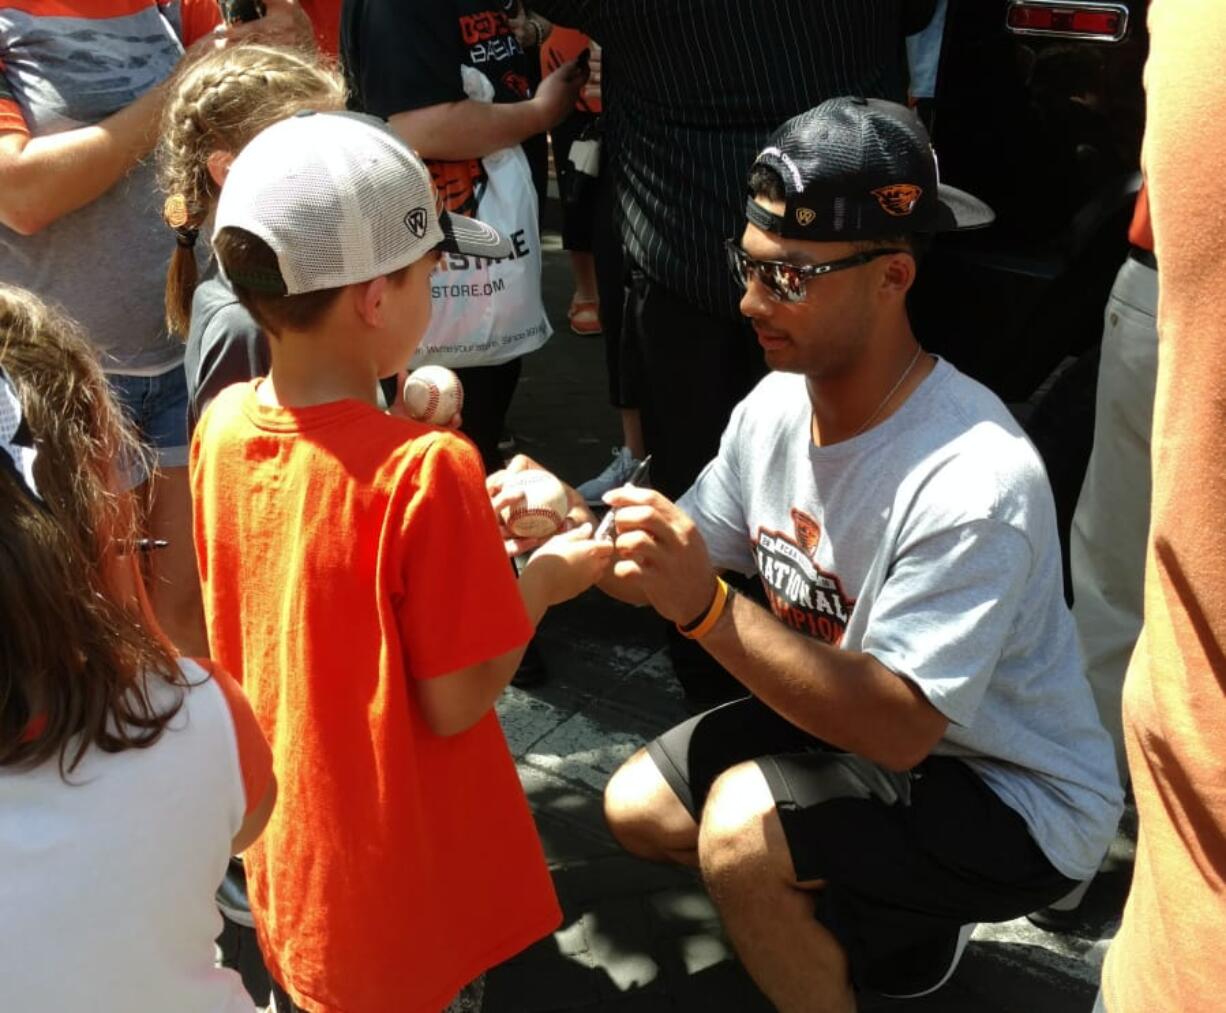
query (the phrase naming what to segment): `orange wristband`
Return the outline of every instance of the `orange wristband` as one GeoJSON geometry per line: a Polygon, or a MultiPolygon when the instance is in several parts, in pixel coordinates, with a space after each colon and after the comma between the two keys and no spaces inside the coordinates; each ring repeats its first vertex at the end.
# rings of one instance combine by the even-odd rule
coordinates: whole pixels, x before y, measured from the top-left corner
{"type": "Polygon", "coordinates": [[[677,624],[678,631],[684,636],[691,639],[699,639],[711,631],[723,613],[729,597],[730,589],[722,577],[717,577],[717,584],[714,598],[704,615],[699,620],[686,626],[677,624]]]}

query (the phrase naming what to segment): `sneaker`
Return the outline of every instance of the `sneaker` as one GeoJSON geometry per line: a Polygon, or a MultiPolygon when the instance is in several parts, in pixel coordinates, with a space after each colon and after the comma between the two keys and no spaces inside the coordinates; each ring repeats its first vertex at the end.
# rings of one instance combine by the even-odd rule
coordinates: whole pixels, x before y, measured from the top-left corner
{"type": "Polygon", "coordinates": [[[634,457],[628,447],[622,447],[613,451],[613,460],[599,475],[578,486],[576,490],[589,506],[604,506],[602,496],[607,492],[623,485],[629,480],[640,461],[634,457]]]}

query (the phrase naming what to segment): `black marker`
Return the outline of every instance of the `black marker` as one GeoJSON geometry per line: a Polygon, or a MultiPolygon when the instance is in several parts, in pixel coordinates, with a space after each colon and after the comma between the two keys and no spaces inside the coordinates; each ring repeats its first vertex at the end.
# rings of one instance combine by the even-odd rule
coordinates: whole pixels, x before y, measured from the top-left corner
{"type": "MultiPolygon", "coordinates": [[[[605,539],[613,540],[614,516],[615,512],[611,507],[598,526],[593,536],[594,540],[605,539]]],[[[651,459],[652,454],[647,454],[635,469],[628,480],[622,487],[630,487],[638,485],[646,475],[651,459]]]]}

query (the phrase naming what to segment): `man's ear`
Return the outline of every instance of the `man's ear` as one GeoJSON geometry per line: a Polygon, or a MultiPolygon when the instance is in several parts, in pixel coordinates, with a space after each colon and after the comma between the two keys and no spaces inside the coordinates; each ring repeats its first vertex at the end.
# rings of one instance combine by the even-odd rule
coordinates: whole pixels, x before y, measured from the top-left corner
{"type": "Polygon", "coordinates": [[[378,328],[384,326],[383,302],[387,291],[388,281],[387,276],[380,276],[367,282],[354,286],[353,298],[356,312],[360,319],[368,326],[378,328]]]}
{"type": "Polygon", "coordinates": [[[223,186],[235,158],[234,153],[222,150],[215,150],[209,154],[206,160],[207,169],[212,180],[219,190],[223,186]]]}
{"type": "Polygon", "coordinates": [[[904,298],[916,279],[916,260],[909,254],[895,254],[886,258],[884,269],[881,276],[883,293],[893,298],[904,298]]]}

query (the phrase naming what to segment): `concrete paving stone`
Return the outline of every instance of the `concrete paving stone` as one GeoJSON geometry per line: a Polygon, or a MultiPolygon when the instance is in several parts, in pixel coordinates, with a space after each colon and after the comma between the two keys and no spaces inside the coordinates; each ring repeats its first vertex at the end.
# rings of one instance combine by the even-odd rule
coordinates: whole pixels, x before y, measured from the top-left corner
{"type": "Polygon", "coordinates": [[[646,903],[658,925],[658,930],[667,935],[676,935],[691,932],[698,927],[705,930],[720,923],[719,916],[709,896],[701,884],[695,882],[684,888],[659,891],[647,896],[646,903]]]}
{"type": "Polygon", "coordinates": [[[483,1007],[484,1013],[550,1013],[561,1011],[587,1009],[608,996],[602,970],[593,967],[585,952],[566,956],[559,954],[554,939],[550,938],[539,943],[522,954],[488,972],[486,991],[483,1007]]]}
{"type": "Polygon", "coordinates": [[[534,814],[547,859],[552,867],[564,867],[569,864],[586,862],[594,858],[620,856],[620,849],[609,834],[605,825],[599,796],[591,791],[555,777],[528,764],[521,763],[518,768],[521,782],[534,814]]]}
{"type": "Polygon", "coordinates": [[[726,961],[734,961],[736,958],[728,942],[719,932],[708,932],[679,937],[675,942],[679,949],[686,975],[695,975],[726,961]]]}
{"type": "Polygon", "coordinates": [[[695,974],[683,978],[674,983],[673,994],[678,1010],[708,1013],[773,1013],[774,1008],[759,991],[739,963],[732,961],[725,961],[713,965],[695,974]]]}
{"type": "Polygon", "coordinates": [[[496,703],[496,710],[512,755],[517,761],[523,758],[530,748],[564,722],[569,715],[567,711],[528,692],[512,686],[507,688],[496,703]]]}
{"type": "Polygon", "coordinates": [[[1094,940],[1084,940],[1073,936],[1042,931],[1023,918],[1008,922],[981,925],[976,928],[971,940],[986,944],[986,951],[1006,963],[1019,964],[1037,974],[1077,979],[1096,988],[1101,970],[1086,956],[1093,951],[1094,940]]]}
{"type": "Polygon", "coordinates": [[[645,743],[646,738],[640,730],[615,726],[600,720],[607,712],[594,707],[583,713],[576,713],[535,743],[524,756],[524,761],[530,765],[573,781],[579,780],[597,794],[601,793],[614,771],[645,743]]]}
{"type": "Polygon", "coordinates": [[[680,1009],[670,996],[662,994],[635,994],[599,1003],[583,1013],[676,1013],[680,1009]]]}
{"type": "Polygon", "coordinates": [[[630,856],[614,845],[614,851],[581,864],[562,866],[553,870],[555,886],[566,910],[570,904],[579,906],[579,910],[604,898],[649,895],[653,892],[701,888],[697,883],[697,874],[691,870],[663,864],[645,862],[630,856]]]}
{"type": "Polygon", "coordinates": [[[618,993],[641,993],[662,987],[661,967],[652,952],[651,940],[653,935],[651,921],[641,898],[636,896],[600,901],[582,915],[580,922],[593,965],[604,971],[610,983],[618,993]]]}

